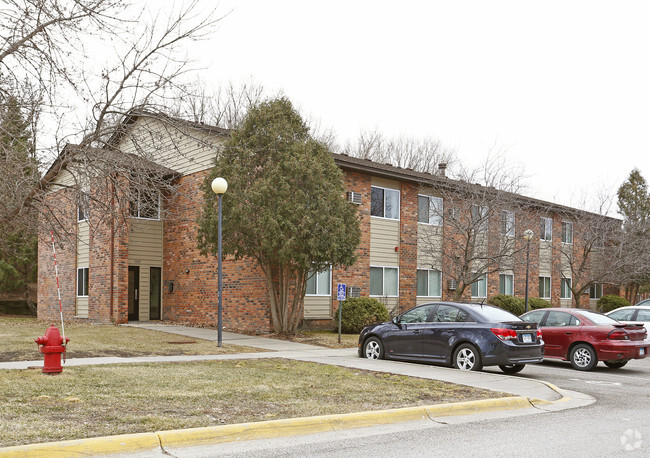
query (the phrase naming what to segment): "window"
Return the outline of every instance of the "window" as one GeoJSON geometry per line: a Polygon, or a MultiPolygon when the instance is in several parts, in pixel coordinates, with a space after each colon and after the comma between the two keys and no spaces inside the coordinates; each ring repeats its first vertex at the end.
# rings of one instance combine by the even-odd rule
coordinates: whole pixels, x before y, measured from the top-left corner
{"type": "Polygon", "coordinates": [[[422,323],[427,322],[427,319],[432,310],[435,308],[435,305],[426,305],[424,306],[420,306],[406,312],[399,317],[399,323],[422,323]]]}
{"type": "Polygon", "coordinates": [[[438,197],[419,195],[418,198],[418,222],[438,226],[442,226],[443,220],[443,198],[438,197]]]}
{"type": "Polygon", "coordinates": [[[77,268],[77,297],[87,297],[88,295],[89,267],[77,268]]]}
{"type": "Polygon", "coordinates": [[[78,222],[87,220],[88,211],[89,205],[89,198],[88,194],[81,192],[78,205],[78,222]]]}
{"type": "Polygon", "coordinates": [[[419,269],[417,271],[417,296],[426,297],[441,297],[441,272],[437,270],[419,269]]]}
{"type": "Polygon", "coordinates": [[[566,312],[556,311],[550,311],[546,319],[544,326],[555,327],[571,326],[575,326],[579,325],[579,320],[574,316],[566,312]]]}
{"type": "Polygon", "coordinates": [[[568,244],[572,244],[573,242],[573,223],[571,222],[562,221],[562,243],[568,244]]]}
{"type": "Polygon", "coordinates": [[[600,299],[603,295],[603,284],[601,283],[595,283],[590,286],[589,294],[590,292],[590,298],[593,299],[600,299]]]}
{"type": "Polygon", "coordinates": [[[616,320],[621,321],[633,321],[633,316],[636,310],[630,309],[623,310],[617,310],[608,314],[609,317],[616,320]]]}
{"type": "Polygon", "coordinates": [[[484,275],[479,276],[475,282],[471,284],[471,296],[474,298],[487,298],[487,278],[486,274],[482,274],[484,275]]]}
{"type": "Polygon", "coordinates": [[[399,269],[395,267],[370,267],[370,296],[398,297],[398,276],[399,269]]]}
{"type": "Polygon", "coordinates": [[[158,191],[152,190],[147,191],[137,190],[133,190],[133,199],[130,204],[130,215],[135,218],[152,219],[159,219],[160,215],[160,196],[158,191]]]}
{"type": "Polygon", "coordinates": [[[502,235],[511,237],[515,237],[515,215],[514,211],[508,211],[504,210],[501,214],[501,229],[502,235]]]}
{"type": "Polygon", "coordinates": [[[550,218],[545,217],[541,217],[541,221],[540,228],[541,230],[540,235],[540,239],[548,241],[552,240],[552,219],[550,218]]]}
{"type": "Polygon", "coordinates": [[[400,192],[393,189],[382,188],[373,186],[371,189],[371,216],[381,217],[391,219],[399,219],[400,207],[400,192]]]}
{"type": "Polygon", "coordinates": [[[454,306],[448,305],[439,305],[432,319],[432,322],[464,322],[473,321],[467,312],[458,308],[454,306]]]}
{"type": "Polygon", "coordinates": [[[560,298],[563,299],[569,299],[572,297],[571,292],[571,278],[562,278],[561,281],[561,285],[560,298]]]}
{"type": "Polygon", "coordinates": [[[478,232],[487,232],[488,226],[488,213],[489,209],[487,206],[473,205],[472,208],[472,222],[474,226],[478,232]]]}
{"type": "Polygon", "coordinates": [[[500,274],[499,279],[499,290],[500,294],[505,295],[514,295],[514,290],[513,286],[514,284],[514,279],[512,274],[500,274]]]}
{"type": "Polygon", "coordinates": [[[546,299],[550,299],[551,295],[551,279],[550,277],[540,276],[539,279],[539,297],[542,298],[546,299]]]}
{"type": "Polygon", "coordinates": [[[306,289],[306,295],[331,296],[331,267],[319,272],[309,271],[306,289]]]}
{"type": "Polygon", "coordinates": [[[532,312],[531,312],[523,316],[522,317],[523,320],[530,323],[540,323],[546,313],[546,310],[537,310],[532,312]]]}

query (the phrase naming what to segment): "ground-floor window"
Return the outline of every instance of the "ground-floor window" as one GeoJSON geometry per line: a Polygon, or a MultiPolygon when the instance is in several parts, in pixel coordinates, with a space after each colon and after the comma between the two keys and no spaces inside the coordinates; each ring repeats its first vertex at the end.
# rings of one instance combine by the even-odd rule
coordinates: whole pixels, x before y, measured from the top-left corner
{"type": "Polygon", "coordinates": [[[417,271],[417,296],[426,297],[441,297],[441,273],[439,270],[419,269],[417,271]]]}
{"type": "Polygon", "coordinates": [[[325,270],[318,272],[314,272],[312,269],[309,273],[306,287],[306,295],[312,295],[331,296],[331,266],[325,270]]]}
{"type": "Polygon", "coordinates": [[[475,282],[471,284],[471,294],[472,298],[487,298],[487,276],[488,275],[484,274],[480,276],[475,282]]]}
{"type": "Polygon", "coordinates": [[[77,269],[77,297],[84,297],[88,296],[88,289],[89,271],[89,267],[82,267],[77,269]]]}
{"type": "Polygon", "coordinates": [[[591,285],[590,290],[590,298],[593,299],[599,299],[602,297],[603,293],[603,284],[601,283],[595,283],[591,285]]]}
{"type": "Polygon", "coordinates": [[[399,269],[396,267],[388,267],[370,266],[370,296],[393,297],[397,297],[399,289],[399,269]]]}
{"type": "Polygon", "coordinates": [[[545,299],[550,299],[551,297],[551,278],[546,276],[540,276],[539,279],[539,297],[545,299]]]}
{"type": "Polygon", "coordinates": [[[512,274],[500,274],[499,279],[499,293],[503,295],[514,295],[514,278],[512,274]]]}
{"type": "Polygon", "coordinates": [[[560,298],[563,299],[569,299],[572,297],[571,290],[571,278],[562,278],[561,281],[561,285],[560,298]]]}

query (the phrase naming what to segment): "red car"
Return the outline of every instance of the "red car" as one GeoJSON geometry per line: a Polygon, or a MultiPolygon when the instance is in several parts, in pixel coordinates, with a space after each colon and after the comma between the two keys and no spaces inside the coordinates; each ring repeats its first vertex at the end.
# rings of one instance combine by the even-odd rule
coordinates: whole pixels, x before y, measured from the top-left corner
{"type": "Polygon", "coordinates": [[[521,316],[524,321],[536,323],[540,326],[545,344],[544,356],[570,361],[575,369],[586,371],[593,369],[599,360],[604,362],[610,368],[621,368],[631,359],[641,359],[646,357],[650,346],[650,341],[646,340],[648,331],[642,326],[636,325],[626,325],[604,315],[589,310],[566,308],[548,308],[529,312],[521,316]]]}

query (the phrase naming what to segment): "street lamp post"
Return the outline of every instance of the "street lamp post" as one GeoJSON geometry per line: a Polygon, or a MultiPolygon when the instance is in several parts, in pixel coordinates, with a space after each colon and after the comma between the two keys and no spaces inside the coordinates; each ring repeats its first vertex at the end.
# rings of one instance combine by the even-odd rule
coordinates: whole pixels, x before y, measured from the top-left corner
{"type": "Polygon", "coordinates": [[[224,178],[218,177],[212,181],[211,186],[212,190],[218,197],[218,347],[222,347],[222,197],[227,190],[228,186],[227,182],[224,178]]]}
{"type": "Polygon", "coordinates": [[[526,238],[527,243],[527,247],[526,270],[526,274],[525,295],[525,312],[528,312],[529,292],[529,265],[530,245],[530,241],[535,233],[530,229],[525,230],[523,236],[525,240],[526,238]]]}

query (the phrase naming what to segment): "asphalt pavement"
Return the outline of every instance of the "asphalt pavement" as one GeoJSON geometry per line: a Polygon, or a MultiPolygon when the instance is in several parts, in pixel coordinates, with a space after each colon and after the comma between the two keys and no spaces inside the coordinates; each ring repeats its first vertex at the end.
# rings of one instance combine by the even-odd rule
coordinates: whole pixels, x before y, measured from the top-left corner
{"type": "MultiPolygon", "coordinates": [[[[481,414],[486,412],[503,411],[519,415],[527,409],[532,413],[543,411],[557,411],[590,405],[596,401],[593,397],[574,391],[564,390],[544,381],[526,378],[526,369],[517,375],[482,372],[467,372],[444,367],[384,360],[370,360],[358,357],[356,348],[334,349],[262,337],[223,332],[223,343],[268,350],[264,352],[217,355],[190,355],[168,356],[77,358],[68,359],[65,366],[92,365],[147,362],[168,362],[241,359],[284,358],[431,379],[491,390],[512,395],[486,400],[370,412],[279,420],[263,422],[127,435],[0,448],[0,456],[43,456],[108,455],[112,454],[153,452],[181,446],[185,447],[262,438],[289,436],[426,419],[433,421],[443,417],[481,414]]],[[[127,325],[201,339],[217,341],[217,331],[209,329],[146,322],[127,325]]],[[[0,370],[17,370],[43,366],[43,361],[0,362],[0,370]]]]}

